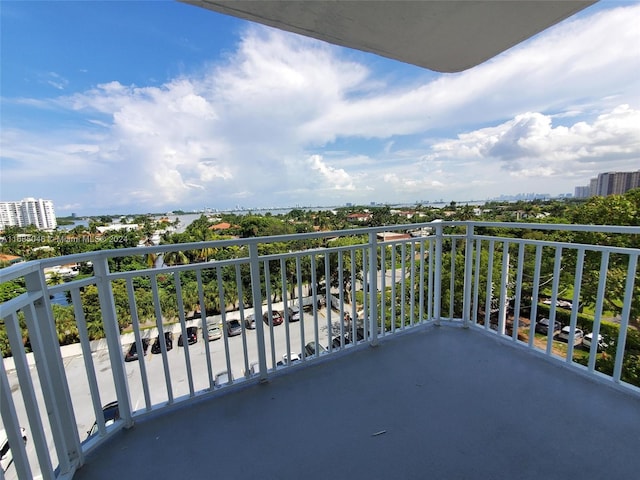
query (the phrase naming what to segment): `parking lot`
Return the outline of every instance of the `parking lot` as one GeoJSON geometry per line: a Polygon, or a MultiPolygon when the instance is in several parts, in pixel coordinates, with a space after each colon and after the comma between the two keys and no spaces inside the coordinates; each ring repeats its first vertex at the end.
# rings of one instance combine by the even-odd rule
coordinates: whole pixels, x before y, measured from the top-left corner
{"type": "MultiPolygon", "coordinates": [[[[152,405],[167,402],[169,398],[169,388],[173,399],[189,394],[192,387],[194,392],[209,389],[216,374],[227,370],[227,352],[233,378],[237,379],[245,376],[245,368],[258,361],[258,343],[257,330],[244,328],[242,335],[227,338],[226,346],[224,337],[210,342],[203,337],[200,318],[186,324],[198,326],[197,343],[183,347],[178,346],[179,324],[173,326],[173,348],[166,353],[168,378],[165,378],[165,368],[162,354],[153,354],[150,347],[146,354],[136,361],[124,362],[132,408],[135,412],[146,408],[140,364],[144,362],[149,388],[150,401],[152,405]],[[211,359],[211,378],[207,362],[207,349],[211,359]],[[191,386],[186,362],[191,368],[191,386]]],[[[329,342],[326,307],[316,311],[317,324],[313,312],[305,312],[301,320],[270,327],[263,322],[267,367],[271,369],[289,353],[294,357],[304,351],[304,346],[309,342],[316,342],[325,347],[329,342]]],[[[95,419],[83,355],[75,355],[63,359],[80,438],[84,441],[95,419]]],[[[116,399],[109,354],[107,350],[97,350],[92,355],[100,397],[100,403],[104,405],[116,399]]],[[[17,411],[18,418],[27,431],[27,439],[32,438],[23,403],[16,372],[10,371],[8,376],[17,411]]],[[[36,393],[43,419],[47,417],[37,379],[37,369],[31,367],[36,393]]],[[[33,442],[27,441],[27,454],[35,461],[35,452],[33,442]]],[[[339,329],[339,313],[331,311],[331,323],[339,329]]],[[[121,355],[123,359],[130,346],[130,342],[123,342],[121,355]]],[[[8,479],[17,478],[10,466],[4,476],[8,479]]],[[[152,339],[157,335],[157,329],[143,332],[152,339]]],[[[45,435],[48,439],[53,438],[45,420],[45,435]]],[[[231,312],[226,318],[239,318],[238,312],[231,312]]],[[[49,440],[49,451],[54,452],[53,442],[49,440]]],[[[57,457],[53,453],[52,464],[57,465],[57,457]]]]}

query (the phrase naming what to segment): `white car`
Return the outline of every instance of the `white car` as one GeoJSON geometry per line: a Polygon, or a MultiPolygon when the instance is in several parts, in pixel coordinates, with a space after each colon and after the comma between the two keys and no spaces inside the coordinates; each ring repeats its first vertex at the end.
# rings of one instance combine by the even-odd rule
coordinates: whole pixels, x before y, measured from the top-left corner
{"type": "MultiPolygon", "coordinates": [[[[570,335],[570,326],[564,326],[556,338],[561,341],[568,343],[570,335]]],[[[580,345],[583,339],[584,334],[582,330],[578,328],[575,328],[574,337],[574,343],[573,341],[574,346],[580,345]]]]}
{"type": "MultiPolygon", "coordinates": [[[[0,467],[2,472],[5,472],[12,463],[13,461],[13,457],[5,430],[0,430],[0,467]]],[[[21,427],[21,435],[25,445],[27,441],[26,431],[25,429],[21,427]]]]}
{"type": "Polygon", "coordinates": [[[230,375],[228,371],[224,371],[217,373],[215,376],[215,387],[219,388],[220,387],[224,385],[229,384],[233,382],[233,376],[231,373],[230,375]]]}
{"type": "Polygon", "coordinates": [[[211,322],[213,323],[207,323],[207,337],[208,341],[211,341],[216,340],[221,338],[222,336],[221,324],[216,322],[216,323],[211,322]]]}
{"type": "Polygon", "coordinates": [[[302,356],[298,353],[291,353],[291,357],[290,358],[288,354],[284,354],[282,363],[285,365],[290,365],[301,360],[302,356]]]}
{"type": "MultiPolygon", "coordinates": [[[[582,344],[585,348],[590,349],[593,339],[593,333],[589,332],[591,333],[586,334],[582,340],[582,344]]],[[[606,348],[608,345],[605,343],[602,335],[598,334],[598,339],[597,341],[598,347],[596,348],[601,349],[606,348]]]]}

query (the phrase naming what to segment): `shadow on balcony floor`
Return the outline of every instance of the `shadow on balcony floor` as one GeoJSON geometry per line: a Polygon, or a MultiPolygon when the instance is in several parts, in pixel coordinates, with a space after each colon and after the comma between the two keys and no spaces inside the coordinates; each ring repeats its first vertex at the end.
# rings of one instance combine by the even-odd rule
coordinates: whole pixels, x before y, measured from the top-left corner
{"type": "Polygon", "coordinates": [[[74,480],[126,478],[149,479],[324,479],[328,478],[411,479],[568,479],[634,478],[640,470],[640,403],[638,397],[615,390],[532,353],[481,333],[452,326],[418,328],[410,333],[383,342],[376,348],[366,348],[276,377],[269,384],[252,386],[138,423],[133,429],[116,434],[110,441],[87,458],[86,464],[76,473],[74,480]]]}

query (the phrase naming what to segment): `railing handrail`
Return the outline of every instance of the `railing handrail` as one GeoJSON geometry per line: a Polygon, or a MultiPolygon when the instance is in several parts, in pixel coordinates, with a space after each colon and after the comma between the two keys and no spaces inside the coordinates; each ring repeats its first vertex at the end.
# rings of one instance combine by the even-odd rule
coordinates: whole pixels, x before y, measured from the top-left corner
{"type": "Polygon", "coordinates": [[[231,246],[248,246],[254,244],[294,241],[313,239],[364,235],[404,229],[411,230],[426,228],[468,227],[503,228],[517,229],[575,231],[640,235],[640,226],[622,226],[600,225],[502,222],[470,221],[441,221],[437,220],[431,222],[413,223],[330,231],[231,239],[171,244],[164,244],[145,247],[130,247],[119,249],[101,250],[35,260],[16,264],[0,269],[0,283],[13,280],[38,269],[70,263],[79,263],[106,258],[122,257],[137,255],[144,255],[150,252],[157,253],[162,253],[178,250],[182,251],[195,250],[206,248],[221,248],[231,246]]]}

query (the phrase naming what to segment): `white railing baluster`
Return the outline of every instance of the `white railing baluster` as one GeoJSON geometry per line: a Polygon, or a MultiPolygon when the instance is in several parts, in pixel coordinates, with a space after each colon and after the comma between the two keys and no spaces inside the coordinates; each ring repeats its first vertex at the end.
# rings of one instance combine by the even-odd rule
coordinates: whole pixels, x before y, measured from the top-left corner
{"type": "Polygon", "coordinates": [[[498,315],[498,325],[497,330],[499,334],[504,335],[506,334],[506,320],[507,312],[508,290],[509,255],[509,242],[507,241],[503,243],[502,265],[501,272],[500,293],[500,297],[498,315]]]}
{"type": "MultiPolygon", "coordinates": [[[[145,351],[143,347],[137,310],[137,306],[131,278],[127,278],[126,282],[130,312],[134,334],[137,354],[138,355],[141,380],[142,385],[145,398],[145,406],[147,410],[151,410],[151,404],[149,388],[149,380],[146,369],[146,365],[144,361],[145,355],[145,351]]],[[[168,367],[165,362],[165,376],[169,375],[168,367]]],[[[171,385],[170,377],[167,377],[167,385],[171,385]]],[[[161,322],[156,323],[161,331],[161,322]]],[[[152,346],[149,338],[148,348],[152,346]]]]}
{"type": "Polygon", "coordinates": [[[356,332],[356,326],[358,318],[356,308],[356,273],[355,250],[350,248],[350,259],[351,263],[350,267],[351,285],[350,283],[351,291],[351,308],[352,312],[351,317],[351,326],[353,343],[356,343],[357,339],[356,332]]]}
{"type": "MultiPolygon", "coordinates": [[[[156,325],[162,325],[163,321],[163,314],[160,302],[157,280],[157,275],[151,275],[150,280],[154,310],[156,325]]],[[[164,362],[164,378],[167,395],[167,400],[169,404],[172,404],[174,400],[171,378],[168,368],[167,362],[164,362]]],[[[185,342],[187,338],[185,329],[182,328],[182,337],[185,342]]],[[[190,368],[190,364],[187,360],[187,364],[190,368]]],[[[187,351],[186,355],[188,355],[187,351]]]]}
{"type": "Polygon", "coordinates": [[[89,389],[95,416],[98,426],[98,431],[100,435],[104,435],[106,431],[102,417],[102,405],[91,348],[84,311],[83,310],[81,297],[79,289],[75,288],[71,290],[71,296],[77,328],[83,356],[83,360],[88,381],[89,389]]]}
{"type": "MultiPolygon", "coordinates": [[[[542,246],[539,244],[536,245],[534,266],[533,283],[531,299],[530,324],[529,333],[529,346],[533,348],[535,335],[535,325],[537,321],[537,306],[539,294],[539,285],[542,254],[542,246]]],[[[554,325],[550,323],[549,328],[554,329],[554,325]]]]}
{"type": "MultiPolygon", "coordinates": [[[[425,294],[424,296],[425,280],[425,257],[424,259],[425,251],[425,241],[421,239],[420,242],[420,256],[419,279],[419,314],[419,323],[423,323],[425,319],[424,316],[425,311],[424,310],[425,294]]],[[[382,292],[384,293],[386,291],[385,287],[383,282],[382,292]]],[[[384,307],[381,311],[385,312],[384,307]]],[[[383,300],[386,296],[383,294],[383,300]]]]}
{"type": "MultiPolygon", "coordinates": [[[[316,269],[317,267],[315,254],[310,255],[311,275],[312,294],[313,310],[313,332],[315,345],[318,345],[319,339],[318,311],[317,281],[316,269]]],[[[303,344],[302,351],[301,359],[303,362],[306,361],[305,349],[303,344]]]]}
{"type": "MultiPolygon", "coordinates": [[[[252,295],[254,311],[254,317],[256,329],[256,335],[258,362],[260,372],[259,376],[261,381],[267,381],[267,371],[265,341],[264,324],[262,320],[262,296],[260,280],[260,265],[258,247],[256,243],[249,244],[249,255],[252,295]]],[[[267,303],[271,308],[270,289],[270,278],[268,264],[265,264],[266,287],[267,303]]],[[[249,367],[247,361],[246,341],[244,354],[245,362],[245,371],[249,371],[249,367]]],[[[272,332],[271,338],[274,337],[272,332]]]]}
{"type": "Polygon", "coordinates": [[[221,323],[222,333],[222,337],[224,345],[225,362],[227,374],[231,375],[232,369],[230,358],[227,326],[226,313],[225,292],[221,267],[217,266],[216,269],[216,275],[218,286],[218,290],[220,298],[221,323]]]}
{"type": "MultiPolygon", "coordinates": [[[[551,356],[556,318],[556,311],[558,292],[560,274],[561,270],[562,256],[562,247],[556,247],[554,259],[554,269],[552,285],[552,291],[549,318],[549,326],[547,336],[546,354],[551,356]]],[[[575,333],[575,324],[570,326],[570,333],[569,344],[573,344],[575,333]]]]}
{"type": "Polygon", "coordinates": [[[482,242],[480,238],[476,239],[475,262],[475,276],[474,280],[473,301],[472,307],[473,309],[473,324],[478,325],[479,304],[480,284],[481,254],[482,250],[482,242]]]}
{"type": "Polygon", "coordinates": [[[391,249],[391,325],[392,325],[391,329],[392,333],[396,331],[396,321],[397,315],[396,311],[397,301],[397,280],[396,276],[397,272],[396,255],[397,253],[396,248],[396,244],[392,243],[390,247],[391,249]]]}
{"type": "Polygon", "coordinates": [[[43,272],[37,271],[25,275],[25,283],[28,292],[36,292],[44,294],[23,310],[35,359],[43,395],[45,402],[55,446],[58,457],[60,470],[62,474],[72,473],[78,465],[82,464],[82,453],[66,376],[64,370],[55,325],[43,272]]]}
{"type": "Polygon", "coordinates": [[[518,335],[520,312],[522,293],[523,266],[524,262],[525,244],[520,242],[519,247],[517,265],[516,288],[514,304],[514,314],[512,332],[512,337],[514,341],[518,339],[518,335]]]}
{"type": "MultiPolygon", "coordinates": [[[[344,278],[344,268],[343,251],[338,251],[338,280],[340,291],[340,322],[339,326],[340,332],[340,343],[339,347],[344,349],[345,343],[345,312],[344,303],[345,299],[344,278]]],[[[355,321],[355,317],[350,317],[352,318],[352,322],[355,321]]],[[[353,300],[351,302],[353,305],[353,300]]]]}
{"type": "MultiPolygon", "coordinates": [[[[304,352],[304,347],[306,343],[305,336],[305,331],[304,324],[305,318],[303,304],[303,279],[302,272],[301,259],[300,255],[295,257],[296,263],[296,279],[298,290],[298,301],[300,317],[299,323],[300,341],[300,346],[301,352],[304,352]]],[[[288,351],[287,354],[289,359],[293,358],[292,357],[292,352],[288,351]]]]}
{"type": "MultiPolygon", "coordinates": [[[[37,401],[34,387],[24,348],[17,315],[14,313],[5,319],[5,329],[9,340],[17,375],[31,433],[31,437],[34,442],[40,468],[45,478],[50,479],[55,478],[52,474],[52,466],[43,429],[43,423],[37,401]]],[[[16,450],[12,450],[15,467],[20,478],[33,478],[32,470],[20,433],[19,435],[21,425],[16,412],[10,386],[5,371],[4,362],[0,361],[2,382],[0,384],[0,414],[2,418],[3,427],[6,433],[10,445],[20,445],[16,450]]]]}
{"type": "Polygon", "coordinates": [[[441,273],[442,267],[442,252],[443,230],[443,225],[439,221],[435,226],[436,233],[435,248],[435,254],[434,263],[435,267],[434,276],[434,310],[435,324],[440,327],[441,313],[441,297],[442,277],[441,273]]]}
{"type": "MultiPolygon", "coordinates": [[[[576,259],[576,266],[574,282],[574,293],[572,301],[572,310],[570,318],[570,325],[577,325],[577,317],[579,308],[581,287],[583,274],[583,269],[585,252],[584,248],[578,248],[576,259]]],[[[573,344],[571,341],[568,345],[566,360],[567,364],[573,361],[573,344]]]]}
{"type": "Polygon", "coordinates": [[[472,283],[473,249],[473,238],[474,232],[472,224],[468,223],[466,226],[465,239],[465,257],[464,276],[463,280],[464,284],[463,299],[463,309],[462,313],[463,327],[468,329],[471,316],[470,313],[471,305],[472,283]]]}
{"type": "Polygon", "coordinates": [[[326,303],[326,314],[328,342],[327,349],[330,350],[331,340],[331,333],[332,317],[333,303],[332,305],[333,296],[331,290],[331,278],[330,257],[329,253],[325,253],[324,256],[325,273],[324,271],[325,279],[325,287],[326,293],[325,297],[326,303]]]}
{"type": "Polygon", "coordinates": [[[592,372],[595,368],[596,359],[601,318],[602,316],[608,270],[609,258],[609,252],[605,250],[602,254],[599,276],[599,281],[597,295],[592,332],[592,339],[589,356],[588,369],[592,372]]]}
{"type": "MultiPolygon", "coordinates": [[[[248,353],[246,333],[246,327],[244,319],[244,291],[242,283],[242,277],[240,265],[241,264],[235,263],[236,281],[236,289],[238,293],[239,304],[238,309],[240,317],[241,335],[244,369],[245,373],[249,370],[248,353]]],[[[235,380],[235,377],[229,371],[228,383],[232,384],[235,380]]],[[[260,301],[258,305],[262,306],[262,296],[260,293],[259,297],[260,301]]],[[[268,306],[271,307],[270,301],[268,306]]]]}
{"type": "Polygon", "coordinates": [[[119,407],[120,417],[123,421],[125,428],[130,428],[133,424],[132,412],[126,373],[124,366],[120,334],[116,314],[113,292],[109,275],[108,258],[100,257],[94,261],[93,265],[99,297],[100,309],[102,314],[110,361],[111,371],[113,376],[116,395],[119,407]]]}
{"type": "Polygon", "coordinates": [[[455,292],[455,277],[456,273],[455,262],[456,258],[457,242],[455,237],[451,237],[451,249],[450,272],[449,299],[449,312],[448,316],[449,320],[453,320],[454,316],[455,292]]]}
{"type": "Polygon", "coordinates": [[[410,245],[410,272],[409,276],[410,280],[409,282],[410,286],[409,300],[410,310],[409,317],[410,315],[410,325],[414,326],[416,322],[415,317],[415,287],[416,283],[415,276],[415,242],[412,241],[410,245]]]}
{"type": "MultiPolygon", "coordinates": [[[[619,327],[619,334],[615,344],[616,350],[616,355],[614,364],[613,379],[615,383],[620,383],[622,369],[626,344],[626,339],[629,323],[632,302],[633,300],[634,286],[639,253],[634,255],[630,255],[627,271],[627,277],[625,287],[624,302],[619,327]]],[[[597,337],[594,337],[594,342],[597,342],[597,337]]]]}
{"type": "MultiPolygon", "coordinates": [[[[213,389],[215,385],[213,367],[210,349],[208,345],[209,341],[207,317],[207,310],[204,295],[204,290],[201,270],[196,270],[196,281],[198,293],[198,299],[200,310],[200,314],[203,342],[205,345],[205,357],[208,377],[209,389],[213,389]]],[[[167,352],[166,351],[165,341],[162,337],[165,335],[164,331],[159,331],[159,339],[161,342],[161,350],[163,357],[163,361],[165,361],[167,352]]]]}
{"type": "MultiPolygon", "coordinates": [[[[369,328],[371,337],[369,340],[371,345],[374,346],[378,344],[378,317],[377,294],[378,290],[377,283],[377,274],[378,270],[377,259],[378,244],[377,240],[377,236],[375,232],[371,232],[369,235],[369,260],[368,264],[369,268],[369,328]]],[[[367,335],[367,327],[365,323],[365,335],[367,335]]]]}
{"type": "MultiPolygon", "coordinates": [[[[291,348],[290,335],[290,322],[288,298],[288,291],[287,264],[286,259],[282,258],[280,260],[281,271],[282,293],[285,310],[285,333],[286,351],[290,352],[291,348]]],[[[275,353],[275,342],[272,328],[270,328],[271,334],[272,364],[274,370],[277,364],[275,353]]]]}
{"type": "MultiPolygon", "coordinates": [[[[176,297],[178,309],[178,314],[183,334],[183,341],[187,374],[187,379],[189,387],[189,396],[193,398],[195,391],[193,373],[190,357],[190,348],[186,326],[185,311],[182,292],[182,284],[179,272],[174,272],[174,284],[176,291],[176,297]]],[[[170,378],[166,376],[168,384],[170,384],[170,378]]]]}
{"type": "Polygon", "coordinates": [[[494,252],[495,244],[493,239],[489,241],[488,265],[487,272],[487,283],[486,288],[485,307],[485,311],[484,326],[485,330],[490,330],[490,319],[492,307],[493,291],[493,274],[494,252]]]}

